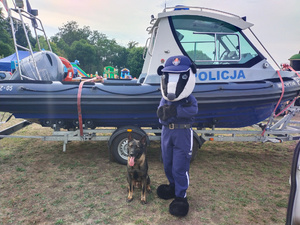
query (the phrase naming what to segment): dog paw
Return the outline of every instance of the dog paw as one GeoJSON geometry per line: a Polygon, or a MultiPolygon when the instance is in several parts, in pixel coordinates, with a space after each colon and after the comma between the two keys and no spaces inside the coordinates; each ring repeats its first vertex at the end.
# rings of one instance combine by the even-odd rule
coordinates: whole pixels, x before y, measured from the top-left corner
{"type": "Polygon", "coordinates": [[[147,204],[147,201],[145,200],[141,200],[141,204],[143,205],[147,204]]]}
{"type": "Polygon", "coordinates": [[[129,203],[130,202],[134,199],[132,198],[127,198],[126,201],[127,202],[129,203]]]}

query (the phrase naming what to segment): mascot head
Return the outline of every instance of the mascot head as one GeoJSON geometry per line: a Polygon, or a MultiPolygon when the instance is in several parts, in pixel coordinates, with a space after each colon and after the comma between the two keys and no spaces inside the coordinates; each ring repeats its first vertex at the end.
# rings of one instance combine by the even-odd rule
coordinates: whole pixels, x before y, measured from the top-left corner
{"type": "Polygon", "coordinates": [[[178,56],[174,56],[167,59],[165,66],[161,66],[157,69],[157,73],[161,76],[161,90],[163,98],[169,101],[178,101],[189,96],[192,92],[195,86],[195,80],[196,68],[195,64],[193,64],[189,58],[185,56],[180,55],[178,56]]]}

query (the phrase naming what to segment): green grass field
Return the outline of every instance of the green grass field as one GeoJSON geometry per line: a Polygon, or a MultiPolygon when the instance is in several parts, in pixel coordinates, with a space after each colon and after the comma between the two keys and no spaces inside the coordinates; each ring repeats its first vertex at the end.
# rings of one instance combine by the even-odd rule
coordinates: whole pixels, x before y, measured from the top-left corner
{"type": "MultiPolygon", "coordinates": [[[[244,142],[206,142],[199,151],[190,168],[190,186],[188,190],[188,197],[190,205],[190,210],[187,217],[179,219],[170,215],[168,209],[171,200],[160,200],[156,194],[156,188],[161,184],[167,182],[160,159],[160,142],[151,142],[148,153],[149,172],[153,192],[148,195],[148,204],[142,206],[139,200],[140,196],[140,190],[134,190],[134,200],[130,203],[126,202],[127,191],[126,166],[109,161],[107,142],[69,142],[66,153],[62,152],[62,142],[48,142],[37,139],[11,139],[7,138],[0,141],[0,224],[171,224],[285,224],[285,219],[290,187],[289,180],[292,157],[296,142],[286,142],[281,144],[244,142]]],[[[51,130],[33,124],[17,132],[22,135],[51,135],[51,130]]]]}

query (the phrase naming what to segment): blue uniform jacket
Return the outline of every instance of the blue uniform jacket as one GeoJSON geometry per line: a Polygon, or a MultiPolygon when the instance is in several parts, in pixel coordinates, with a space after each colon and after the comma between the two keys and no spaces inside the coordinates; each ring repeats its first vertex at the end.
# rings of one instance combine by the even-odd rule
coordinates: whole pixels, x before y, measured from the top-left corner
{"type": "Polygon", "coordinates": [[[177,115],[176,117],[172,117],[166,120],[167,121],[162,121],[160,118],[159,121],[162,125],[169,125],[170,123],[181,124],[191,124],[191,126],[194,122],[194,117],[198,112],[198,106],[197,101],[193,95],[191,95],[179,101],[173,102],[168,101],[163,98],[161,99],[159,107],[164,105],[166,104],[170,105],[173,104],[177,105],[177,115]]]}

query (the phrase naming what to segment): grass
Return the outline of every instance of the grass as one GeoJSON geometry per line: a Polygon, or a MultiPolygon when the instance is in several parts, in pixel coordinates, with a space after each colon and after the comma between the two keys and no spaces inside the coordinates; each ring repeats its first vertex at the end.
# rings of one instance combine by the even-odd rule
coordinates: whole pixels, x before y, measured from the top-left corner
{"type": "MultiPolygon", "coordinates": [[[[188,190],[190,209],[188,216],[180,219],[174,217],[169,214],[168,209],[171,200],[165,201],[158,198],[154,190],[161,184],[167,182],[159,157],[160,153],[160,142],[152,142],[148,152],[149,170],[153,192],[148,195],[148,205],[141,205],[139,199],[141,190],[134,190],[134,200],[130,203],[126,202],[127,190],[126,167],[109,161],[107,142],[72,142],[68,144],[67,152],[62,153],[62,142],[45,142],[38,139],[2,139],[0,145],[0,224],[128,224],[284,224],[290,187],[288,183],[293,152],[297,142],[288,142],[280,144],[267,143],[221,142],[206,142],[198,153],[190,169],[190,186],[188,190]]],[[[18,132],[23,135],[44,134],[50,134],[51,130],[33,124],[18,132]]]]}

